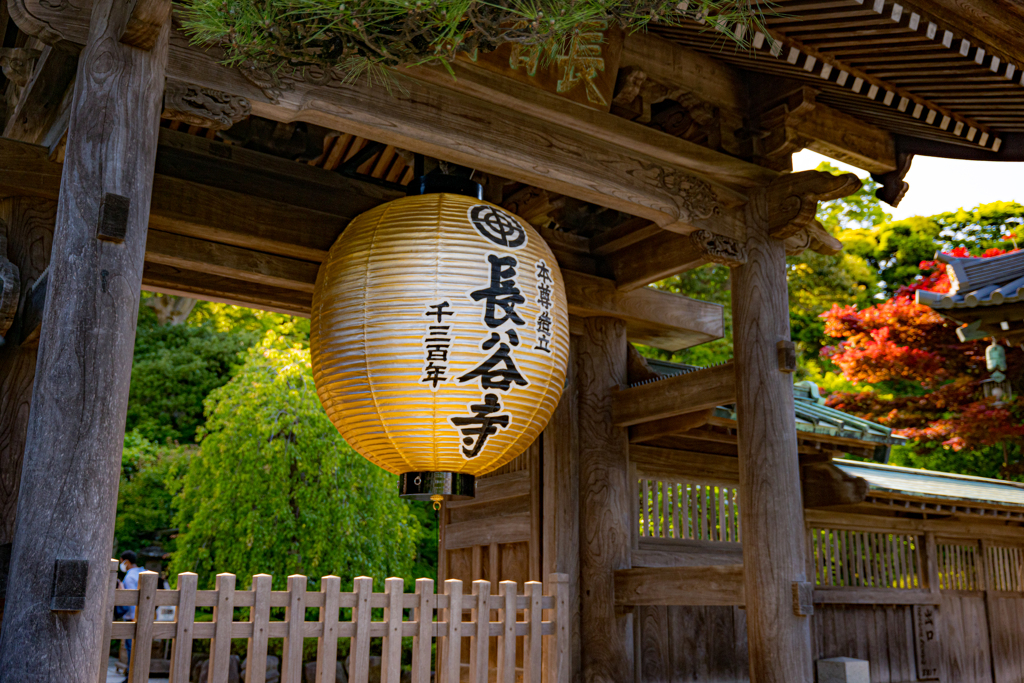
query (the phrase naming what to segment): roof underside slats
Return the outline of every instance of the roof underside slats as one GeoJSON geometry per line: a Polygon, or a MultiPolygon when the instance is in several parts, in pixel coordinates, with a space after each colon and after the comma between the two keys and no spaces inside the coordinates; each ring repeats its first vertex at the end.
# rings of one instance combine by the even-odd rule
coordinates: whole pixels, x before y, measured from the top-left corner
{"type": "Polygon", "coordinates": [[[767,9],[765,22],[771,37],[742,48],[719,28],[694,22],[678,27],[656,26],[652,32],[749,71],[787,78],[820,90],[819,101],[890,132],[949,143],[998,149],[1000,133],[1024,132],[1024,67],[973,42],[952,27],[940,24],[915,9],[899,3],[846,0],[780,0],[767,9]]]}

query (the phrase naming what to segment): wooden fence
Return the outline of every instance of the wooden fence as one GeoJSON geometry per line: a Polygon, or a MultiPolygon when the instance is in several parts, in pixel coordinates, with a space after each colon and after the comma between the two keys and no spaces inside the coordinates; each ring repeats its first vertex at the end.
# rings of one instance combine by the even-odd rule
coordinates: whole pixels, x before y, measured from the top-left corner
{"type": "MultiPolygon", "coordinates": [[[[530,683],[569,683],[569,616],[568,575],[552,574],[545,596],[540,582],[525,582],[525,594],[518,594],[516,581],[500,582],[498,595],[492,595],[489,581],[473,581],[471,595],[464,595],[461,580],[446,580],[443,594],[435,594],[433,579],[417,579],[415,593],[405,594],[402,578],[387,578],[384,593],[374,593],[371,577],[356,577],[353,592],[341,592],[339,577],[322,577],[320,591],[309,592],[307,576],[289,576],[287,591],[271,591],[271,575],[254,575],[250,591],[236,590],[234,574],[218,574],[215,590],[197,590],[197,574],[179,573],[176,590],[157,590],[157,573],[142,572],[137,590],[116,589],[116,565],[114,561],[107,605],[137,606],[135,622],[108,622],[104,643],[114,639],[133,639],[130,681],[148,681],[151,644],[156,639],[173,639],[169,683],[188,683],[194,640],[210,639],[209,683],[228,683],[231,639],[248,639],[246,683],[264,683],[269,638],[283,639],[280,683],[303,683],[303,638],[317,638],[316,683],[335,683],[339,638],[350,638],[349,682],[368,683],[371,639],[382,638],[381,683],[399,683],[401,676],[402,637],[412,637],[412,683],[432,683],[432,642],[437,639],[438,683],[459,683],[462,673],[463,638],[469,638],[469,682],[489,683],[491,639],[497,638],[496,682],[513,683],[517,680],[517,638],[522,638],[521,681],[530,683]],[[155,622],[155,609],[163,604],[177,607],[175,622],[155,622]],[[213,607],[213,621],[195,621],[196,608],[213,607]],[[250,608],[247,621],[234,621],[234,608],[250,608]],[[320,608],[318,621],[305,621],[306,608],[320,608]],[[271,608],[284,608],[284,620],[271,620],[271,608]],[[383,621],[373,621],[372,610],[383,608],[383,621]],[[343,608],[351,608],[351,620],[339,618],[343,608]],[[411,620],[405,619],[405,610],[411,610],[411,620]]],[[[106,681],[105,653],[99,681],[106,681]]]]}
{"type": "Polygon", "coordinates": [[[640,525],[640,537],[682,540],[696,540],[737,543],[741,541],[738,506],[738,487],[656,479],[644,477],[638,481],[640,525]]]}

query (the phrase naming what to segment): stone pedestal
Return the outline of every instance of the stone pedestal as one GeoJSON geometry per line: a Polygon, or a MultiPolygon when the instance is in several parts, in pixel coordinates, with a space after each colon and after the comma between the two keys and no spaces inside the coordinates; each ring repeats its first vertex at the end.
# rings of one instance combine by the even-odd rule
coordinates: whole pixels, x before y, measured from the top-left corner
{"type": "Polygon", "coordinates": [[[837,657],[816,661],[818,683],[870,683],[869,668],[869,661],[845,657],[837,657]]]}

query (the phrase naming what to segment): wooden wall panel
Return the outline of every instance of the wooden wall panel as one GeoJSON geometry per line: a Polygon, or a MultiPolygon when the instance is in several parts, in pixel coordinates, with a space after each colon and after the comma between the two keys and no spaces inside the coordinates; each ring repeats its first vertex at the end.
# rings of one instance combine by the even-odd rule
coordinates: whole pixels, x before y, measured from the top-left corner
{"type": "Polygon", "coordinates": [[[842,656],[869,660],[871,683],[903,683],[916,680],[911,606],[845,605],[830,605],[816,605],[812,623],[813,660],[842,656]]]}
{"type": "MultiPolygon", "coordinates": [[[[1024,601],[1024,595],[990,594],[988,600],[988,623],[991,641],[992,665],[995,683],[1018,683],[1024,679],[1024,601]]],[[[962,612],[972,611],[972,620],[976,618],[972,608],[979,599],[959,598],[961,604],[969,600],[970,607],[964,605],[962,612]]],[[[981,603],[981,611],[984,618],[985,603],[981,603]]]]}
{"type": "Polygon", "coordinates": [[[737,607],[642,606],[635,609],[638,622],[637,664],[638,680],[644,683],[736,683],[749,681],[745,611],[737,607]]]}

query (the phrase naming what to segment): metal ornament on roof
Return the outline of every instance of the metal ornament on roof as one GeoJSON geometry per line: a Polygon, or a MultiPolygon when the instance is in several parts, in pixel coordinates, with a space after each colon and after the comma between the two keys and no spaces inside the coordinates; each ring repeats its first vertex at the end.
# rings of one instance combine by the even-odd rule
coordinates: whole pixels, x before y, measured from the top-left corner
{"type": "Polygon", "coordinates": [[[1001,405],[1012,397],[1012,386],[1004,373],[1007,369],[1005,349],[994,340],[986,349],[986,368],[991,373],[988,379],[982,381],[983,396],[995,398],[995,405],[1001,405]]]}
{"type": "Polygon", "coordinates": [[[429,193],[439,183],[447,184],[448,191],[407,196],[375,208],[354,219],[331,249],[319,273],[313,296],[310,347],[317,391],[328,415],[346,441],[366,459],[399,476],[400,494],[417,499],[472,497],[477,476],[492,471],[521,454],[544,429],[561,396],[566,374],[569,337],[567,303],[562,276],[549,246],[529,224],[495,205],[481,200],[479,186],[470,182],[460,195],[449,188],[462,179],[427,176],[418,188],[429,193]]]}

